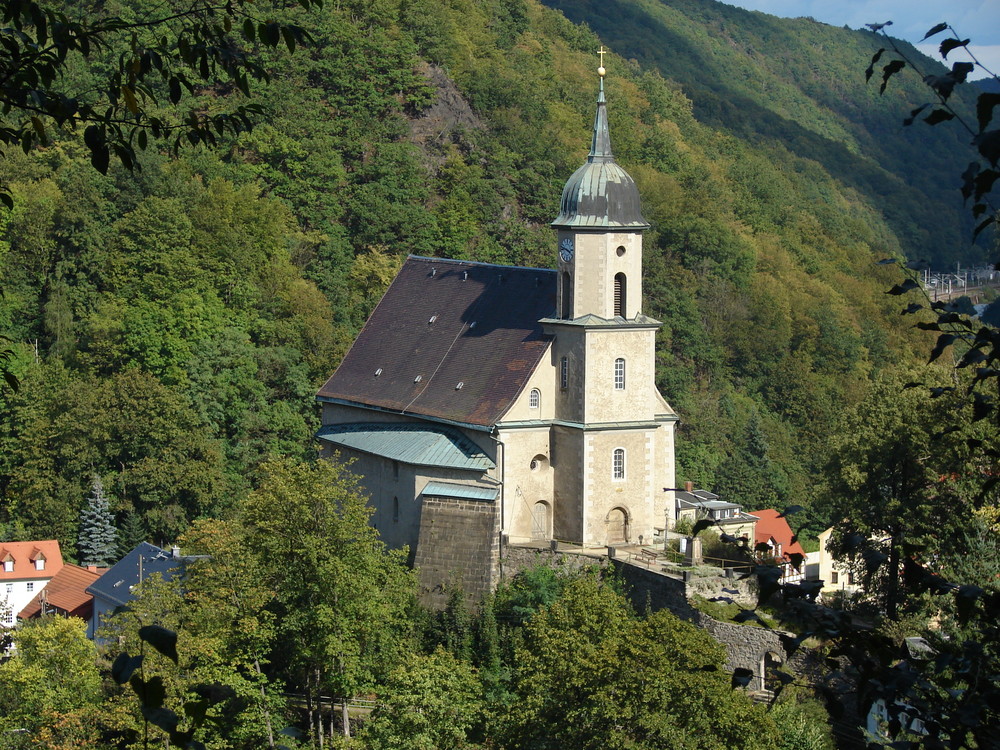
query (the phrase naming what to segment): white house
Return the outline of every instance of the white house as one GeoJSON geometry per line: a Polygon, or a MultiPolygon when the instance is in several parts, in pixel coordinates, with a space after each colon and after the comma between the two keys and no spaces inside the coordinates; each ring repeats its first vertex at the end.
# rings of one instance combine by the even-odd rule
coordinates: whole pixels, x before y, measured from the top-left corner
{"type": "Polygon", "coordinates": [[[47,584],[64,565],[58,540],[11,542],[0,542],[0,627],[13,627],[16,623],[16,616],[47,584]]]}

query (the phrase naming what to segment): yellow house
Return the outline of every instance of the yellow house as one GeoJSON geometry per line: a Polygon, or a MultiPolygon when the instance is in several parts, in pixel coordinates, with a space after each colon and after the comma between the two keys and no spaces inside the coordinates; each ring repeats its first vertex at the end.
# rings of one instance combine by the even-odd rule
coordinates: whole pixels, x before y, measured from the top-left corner
{"type": "Polygon", "coordinates": [[[654,386],[654,342],[660,323],[641,313],[641,292],[644,220],[636,184],[612,156],[602,69],[591,148],[585,164],[567,180],[554,226],[555,271],[409,256],[339,367],[318,393],[323,426],[317,435],[328,451],[349,459],[371,497],[373,522],[389,545],[409,548],[427,592],[437,594],[458,580],[473,597],[495,584],[503,543],[555,540],[591,547],[650,541],[673,513],[674,501],[662,488],[674,486],[674,434],[678,418],[654,386]]]}

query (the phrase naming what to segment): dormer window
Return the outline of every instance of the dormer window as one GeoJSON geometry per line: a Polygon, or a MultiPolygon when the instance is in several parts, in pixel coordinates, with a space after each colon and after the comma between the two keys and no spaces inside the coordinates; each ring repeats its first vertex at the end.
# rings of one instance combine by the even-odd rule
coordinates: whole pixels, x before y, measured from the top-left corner
{"type": "Polygon", "coordinates": [[[45,569],[45,561],[44,557],[38,557],[34,562],[36,570],[41,571],[45,569]]]}
{"type": "Polygon", "coordinates": [[[12,556],[8,553],[7,557],[4,557],[2,561],[3,567],[4,572],[14,572],[14,560],[12,556]]]}

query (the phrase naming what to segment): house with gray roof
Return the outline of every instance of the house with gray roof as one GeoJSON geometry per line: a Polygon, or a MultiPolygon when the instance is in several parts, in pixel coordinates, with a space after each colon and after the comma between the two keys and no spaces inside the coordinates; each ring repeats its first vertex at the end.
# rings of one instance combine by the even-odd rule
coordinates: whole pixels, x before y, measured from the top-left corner
{"type": "Polygon", "coordinates": [[[118,608],[128,606],[135,598],[134,589],[141,582],[155,576],[165,580],[171,580],[182,571],[185,559],[180,556],[176,547],[171,552],[146,542],[142,542],[106,571],[95,581],[84,590],[93,597],[93,609],[88,625],[88,637],[94,638],[97,630],[105,619],[118,608]]]}

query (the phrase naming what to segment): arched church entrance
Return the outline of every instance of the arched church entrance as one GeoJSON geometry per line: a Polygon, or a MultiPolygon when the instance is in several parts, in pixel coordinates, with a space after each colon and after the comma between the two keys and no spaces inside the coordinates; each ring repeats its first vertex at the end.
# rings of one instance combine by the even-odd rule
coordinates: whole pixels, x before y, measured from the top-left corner
{"type": "Polygon", "coordinates": [[[608,515],[606,520],[607,528],[607,545],[624,544],[629,541],[629,521],[627,511],[619,507],[611,510],[608,515]]]}
{"type": "Polygon", "coordinates": [[[531,538],[534,540],[544,540],[550,538],[550,509],[548,504],[544,501],[537,501],[532,508],[532,519],[531,538]]]}

